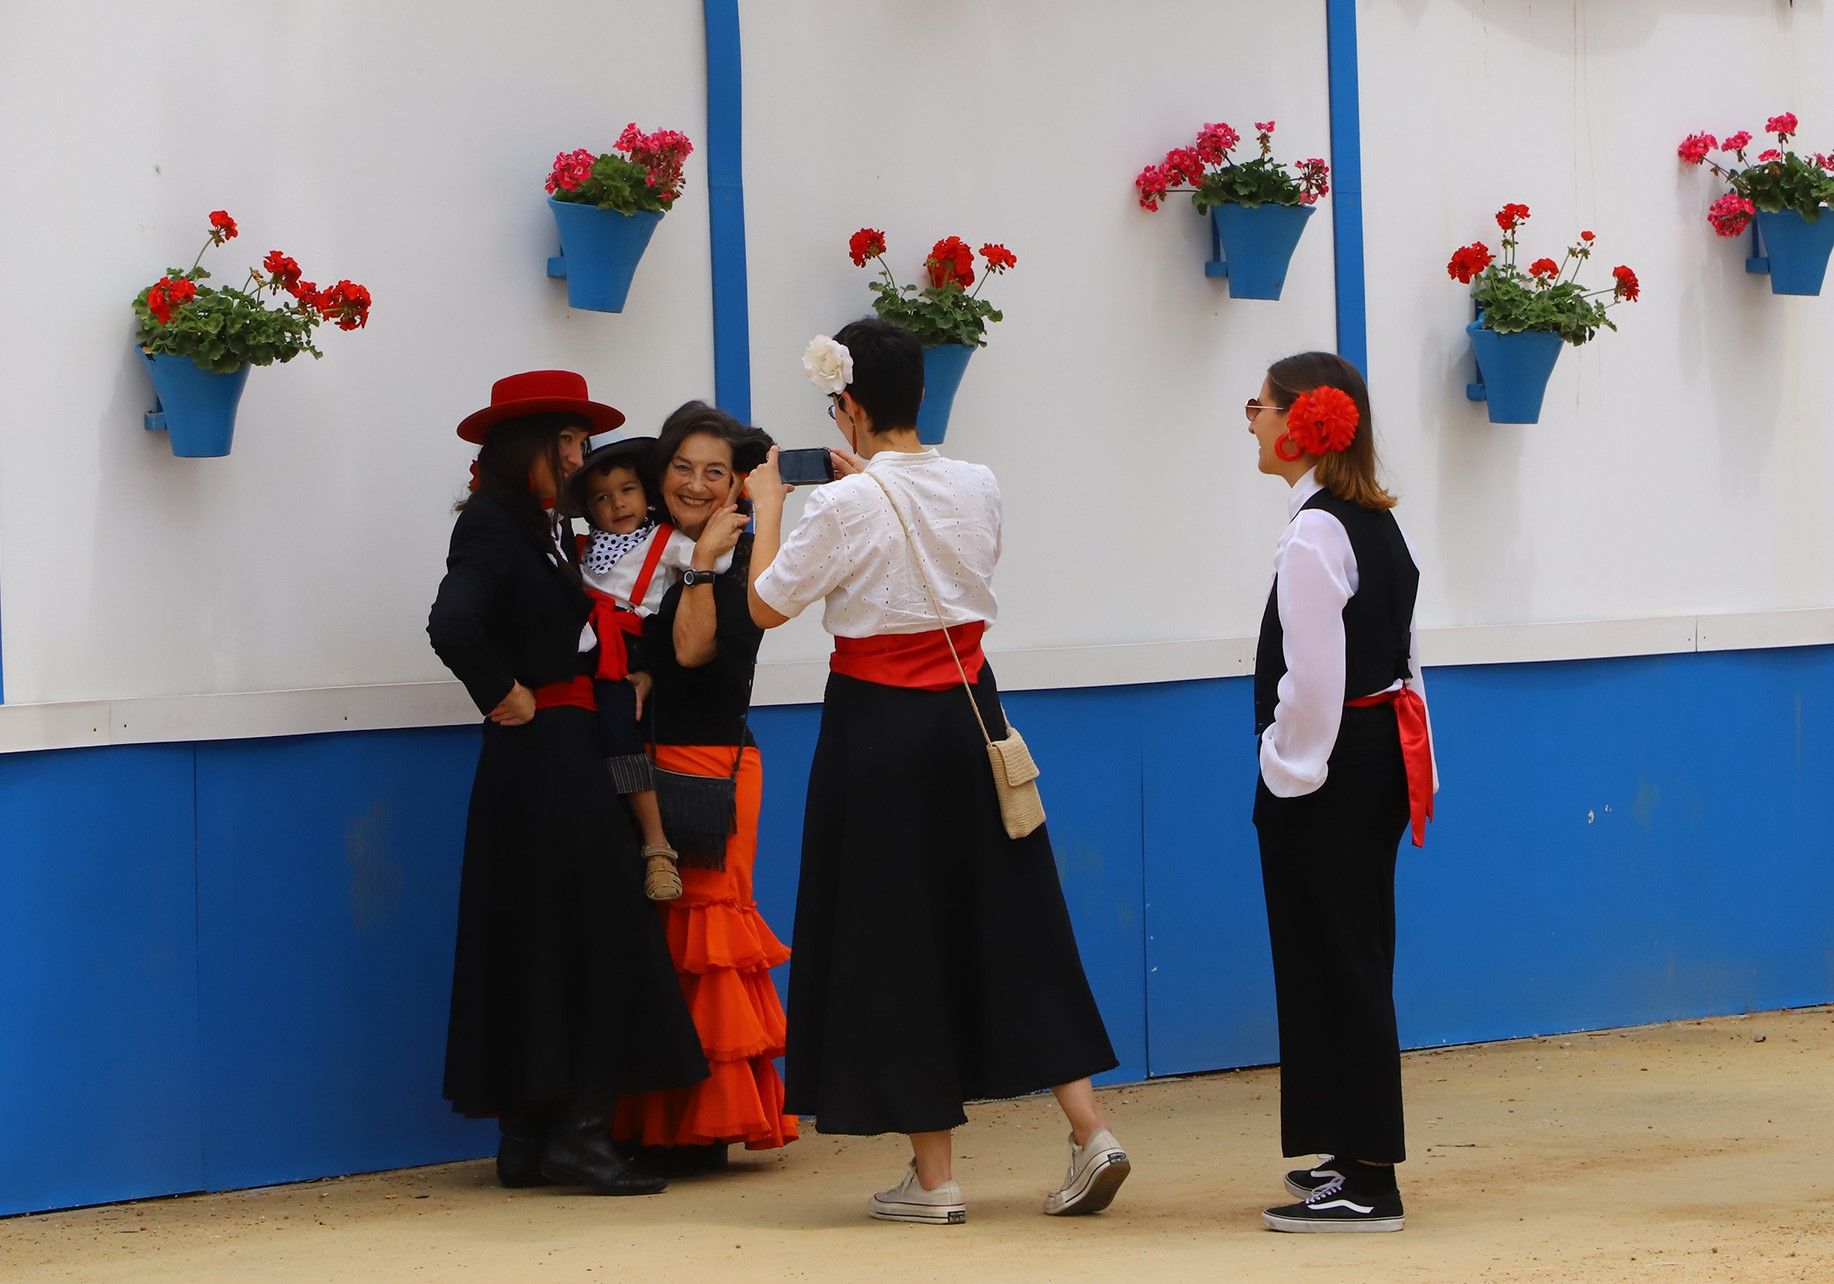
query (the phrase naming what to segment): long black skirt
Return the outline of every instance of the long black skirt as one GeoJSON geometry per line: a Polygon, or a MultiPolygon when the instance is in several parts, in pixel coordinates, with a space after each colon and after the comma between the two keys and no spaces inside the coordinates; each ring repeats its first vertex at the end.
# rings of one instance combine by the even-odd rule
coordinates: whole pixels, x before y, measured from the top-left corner
{"type": "Polygon", "coordinates": [[[1278,1011],[1282,1147],[1285,1155],[1326,1154],[1381,1163],[1405,1160],[1400,1054],[1393,994],[1396,852],[1409,820],[1405,774],[1392,705],[1347,710],[1323,787],[1311,794],[1282,800],[1258,782],[1254,811],[1261,855],[1278,1011]]]}
{"type": "Polygon", "coordinates": [[[635,833],[602,763],[596,715],[584,709],[546,708],[520,728],[486,724],[468,816],[443,1093],[460,1113],[479,1117],[530,1104],[562,1102],[608,1107],[621,1093],[689,1085],[707,1077],[707,1067],[653,906],[642,894],[643,866],[635,833]]]}
{"type": "MultiPolygon", "coordinates": [[[[1118,1065],[1083,969],[1045,828],[1014,842],[1004,832],[981,733],[960,687],[937,693],[891,687],[836,675],[829,680],[809,783],[789,990],[786,1110],[815,1117],[820,1132],[862,1135],[938,1131],[965,1123],[964,1101],[1014,1096],[1089,1076],[1118,1065]]],[[[1005,734],[992,672],[984,668],[976,692],[985,719],[995,737],[1005,734]]]]}

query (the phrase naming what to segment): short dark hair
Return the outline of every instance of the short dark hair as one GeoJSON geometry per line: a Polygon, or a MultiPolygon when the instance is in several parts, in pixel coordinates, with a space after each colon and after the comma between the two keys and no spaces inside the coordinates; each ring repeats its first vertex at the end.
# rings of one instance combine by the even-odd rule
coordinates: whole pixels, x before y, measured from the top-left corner
{"type": "Polygon", "coordinates": [[[653,516],[659,506],[660,492],[651,473],[649,451],[627,451],[578,470],[569,476],[564,492],[567,503],[561,510],[567,516],[585,518],[591,525],[591,519],[587,507],[587,490],[593,477],[604,477],[619,469],[631,472],[644,492],[646,510],[653,516]]]}
{"type": "Polygon", "coordinates": [[[853,361],[853,378],[847,389],[870,417],[874,435],[915,426],[924,391],[923,346],[914,334],[903,327],[875,316],[848,323],[833,337],[848,349],[853,361]]]}

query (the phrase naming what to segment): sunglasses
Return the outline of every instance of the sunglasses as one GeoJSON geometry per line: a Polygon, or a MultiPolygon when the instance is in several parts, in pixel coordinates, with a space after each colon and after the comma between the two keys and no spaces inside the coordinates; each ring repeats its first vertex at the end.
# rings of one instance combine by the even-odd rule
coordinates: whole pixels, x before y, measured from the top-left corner
{"type": "Polygon", "coordinates": [[[1258,398],[1250,398],[1245,402],[1244,411],[1247,419],[1252,422],[1262,410],[1269,410],[1279,413],[1286,413],[1287,408],[1277,406],[1261,402],[1258,398]]]}
{"type": "Polygon", "coordinates": [[[837,411],[841,405],[840,394],[834,394],[829,394],[830,402],[827,412],[830,419],[837,419],[837,411]]]}

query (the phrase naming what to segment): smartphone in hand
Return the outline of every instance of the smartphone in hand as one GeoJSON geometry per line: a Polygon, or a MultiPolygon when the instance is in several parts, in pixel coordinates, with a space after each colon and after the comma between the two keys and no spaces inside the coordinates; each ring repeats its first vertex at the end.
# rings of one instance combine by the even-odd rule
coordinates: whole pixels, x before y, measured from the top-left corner
{"type": "Polygon", "coordinates": [[[801,448],[797,449],[780,449],[778,457],[779,474],[783,482],[789,485],[811,485],[834,481],[833,461],[828,448],[801,448]]]}

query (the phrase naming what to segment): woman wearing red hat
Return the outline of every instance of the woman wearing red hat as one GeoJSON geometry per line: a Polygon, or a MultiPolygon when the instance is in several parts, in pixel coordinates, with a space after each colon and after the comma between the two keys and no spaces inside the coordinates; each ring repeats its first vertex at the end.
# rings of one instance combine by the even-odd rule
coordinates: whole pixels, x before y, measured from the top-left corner
{"type": "Polygon", "coordinates": [[[1335,354],[1311,351],[1276,361],[1244,411],[1259,448],[1259,469],[1289,484],[1289,522],[1279,540],[1254,668],[1254,706],[1260,770],[1253,811],[1261,857],[1277,1001],[1283,1153],[1320,1153],[1322,1161],[1286,1175],[1286,1189],[1300,1201],[1264,1211],[1264,1225],[1286,1232],[1398,1232],[1405,1222],[1394,1167],[1405,1158],[1399,1046],[1393,993],[1396,847],[1411,825],[1415,845],[1422,845],[1435,779],[1413,620],[1420,571],[1392,511],[1397,500],[1379,483],[1368,392],[1359,371],[1335,354]]]}
{"type": "Polygon", "coordinates": [[[656,917],[643,891],[638,841],[603,764],[591,686],[596,644],[572,539],[550,512],[560,483],[579,461],[587,434],[622,424],[620,411],[589,399],[584,378],[565,371],[535,371],[497,381],[489,406],[460,423],[459,436],[480,445],[473,494],[462,504],[428,630],[434,648],[486,717],[467,825],[443,1094],[462,1115],[500,1119],[499,1177],[505,1186],[577,1185],[602,1194],[648,1194],[663,1190],[663,1180],[636,1171],[611,1147],[608,1123],[619,1095],[697,1083],[708,1071],[656,917]]]}

